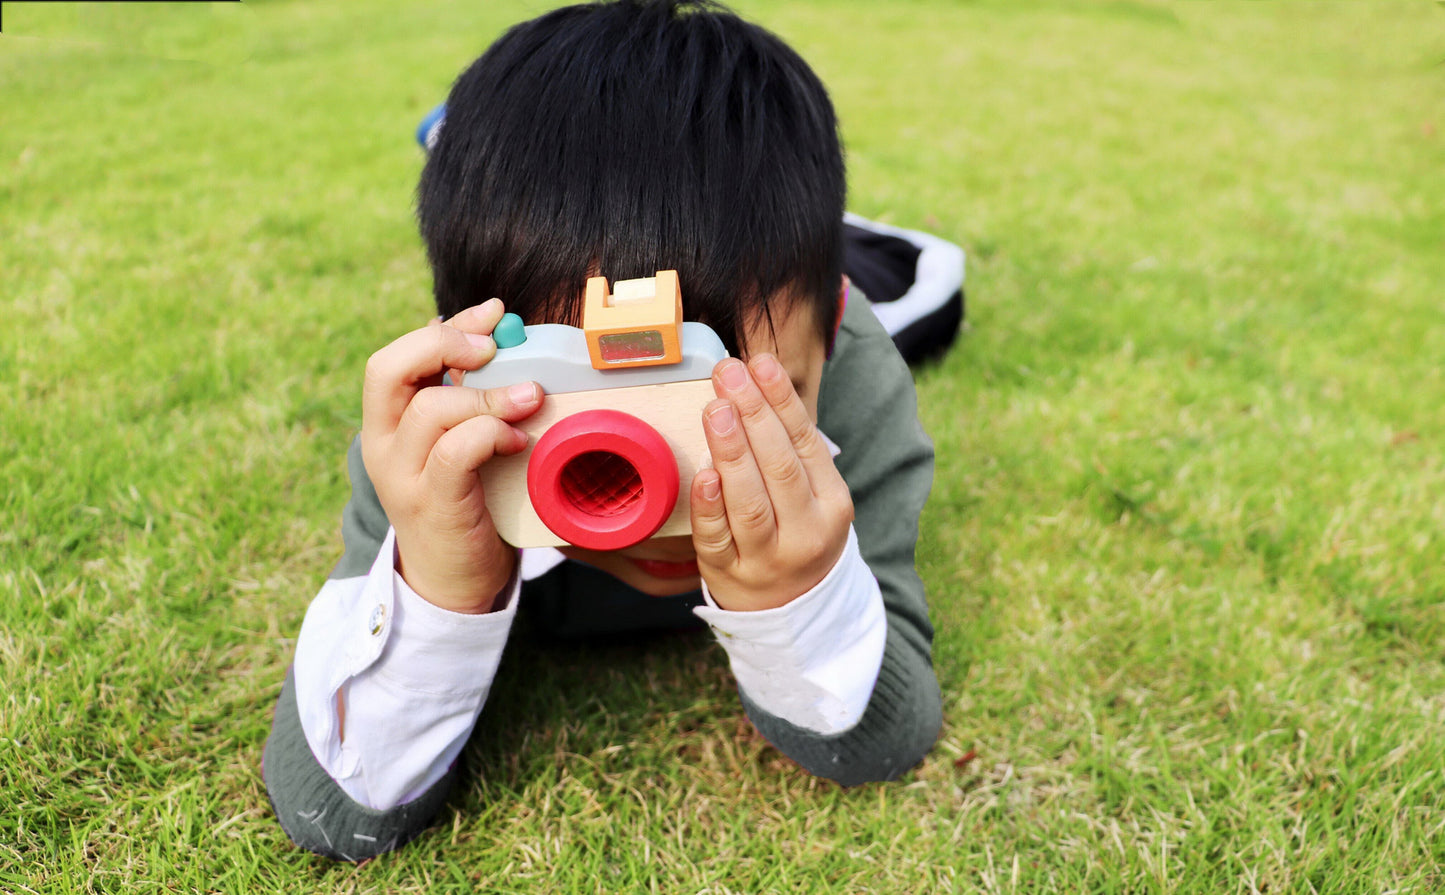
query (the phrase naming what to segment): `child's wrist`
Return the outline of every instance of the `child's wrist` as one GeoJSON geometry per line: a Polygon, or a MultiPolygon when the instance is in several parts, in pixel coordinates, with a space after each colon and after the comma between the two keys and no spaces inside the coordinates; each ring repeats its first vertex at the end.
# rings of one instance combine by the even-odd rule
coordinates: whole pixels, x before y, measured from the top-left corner
{"type": "Polygon", "coordinates": [[[396,572],[418,597],[433,605],[451,612],[473,615],[486,614],[505,607],[507,594],[513,583],[518,567],[517,550],[504,545],[504,549],[478,573],[468,574],[463,572],[440,576],[427,574],[427,563],[407,563],[399,550],[396,563],[396,572]]]}

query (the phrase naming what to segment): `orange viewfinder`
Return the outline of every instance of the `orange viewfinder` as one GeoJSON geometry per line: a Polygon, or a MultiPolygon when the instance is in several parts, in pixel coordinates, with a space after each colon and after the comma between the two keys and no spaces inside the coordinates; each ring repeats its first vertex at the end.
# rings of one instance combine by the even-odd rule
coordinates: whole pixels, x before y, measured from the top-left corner
{"type": "Polygon", "coordinates": [[[617,281],[609,293],[607,278],[599,276],[587,279],[584,299],[583,326],[592,366],[598,370],[680,363],[681,359],[681,342],[682,304],[678,276],[675,270],[660,271],[653,277],[617,281]]]}

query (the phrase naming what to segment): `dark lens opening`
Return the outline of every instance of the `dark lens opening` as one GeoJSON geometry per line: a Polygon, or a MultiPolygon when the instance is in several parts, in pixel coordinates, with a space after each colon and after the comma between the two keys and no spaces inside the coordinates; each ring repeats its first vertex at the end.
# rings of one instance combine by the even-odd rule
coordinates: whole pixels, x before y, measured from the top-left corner
{"type": "Polygon", "coordinates": [[[633,465],[621,456],[607,451],[592,451],[579,455],[565,464],[561,471],[560,484],[563,498],[580,512],[597,517],[612,517],[629,511],[642,499],[644,490],[641,476],[633,465]]]}

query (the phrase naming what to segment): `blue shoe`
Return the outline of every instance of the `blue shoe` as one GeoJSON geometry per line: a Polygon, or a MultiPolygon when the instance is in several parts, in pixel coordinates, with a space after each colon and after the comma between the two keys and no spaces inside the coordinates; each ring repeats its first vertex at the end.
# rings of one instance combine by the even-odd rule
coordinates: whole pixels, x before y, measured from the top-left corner
{"type": "Polygon", "coordinates": [[[419,125],[416,131],[416,139],[423,149],[429,152],[434,145],[445,117],[446,106],[444,102],[437,106],[426,115],[419,125]]]}

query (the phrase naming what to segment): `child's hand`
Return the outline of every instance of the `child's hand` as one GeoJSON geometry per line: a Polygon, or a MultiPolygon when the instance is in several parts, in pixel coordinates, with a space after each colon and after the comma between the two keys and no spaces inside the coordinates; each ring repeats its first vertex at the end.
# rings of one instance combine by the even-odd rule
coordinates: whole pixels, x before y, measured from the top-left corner
{"type": "Polygon", "coordinates": [[[715,468],[701,470],[693,480],[690,498],[694,545],[701,574],[717,604],[728,610],[760,610],[784,605],[811,589],[827,575],[843,552],[854,513],[849,489],[834,465],[827,446],[781,365],[771,354],[759,354],[746,365],[735,359],[722,360],[714,370],[714,386],[719,397],[704,409],[704,426],[715,468]]]}
{"type": "Polygon", "coordinates": [[[535,382],[488,390],[442,386],[442,372],[477,369],[494,357],[496,346],[489,335],[503,314],[502,301],[493,299],[464,311],[444,324],[436,322],[404,335],[372,355],[367,364],[363,397],[362,455],[369,477],[396,533],[397,569],[414,591],[433,604],[457,612],[486,613],[511,576],[517,562],[515,550],[500,540],[488,511],[477,470],[494,455],[516,454],[527,445],[527,435],[509,424],[531,415],[541,404],[542,392],[535,382]]]}

